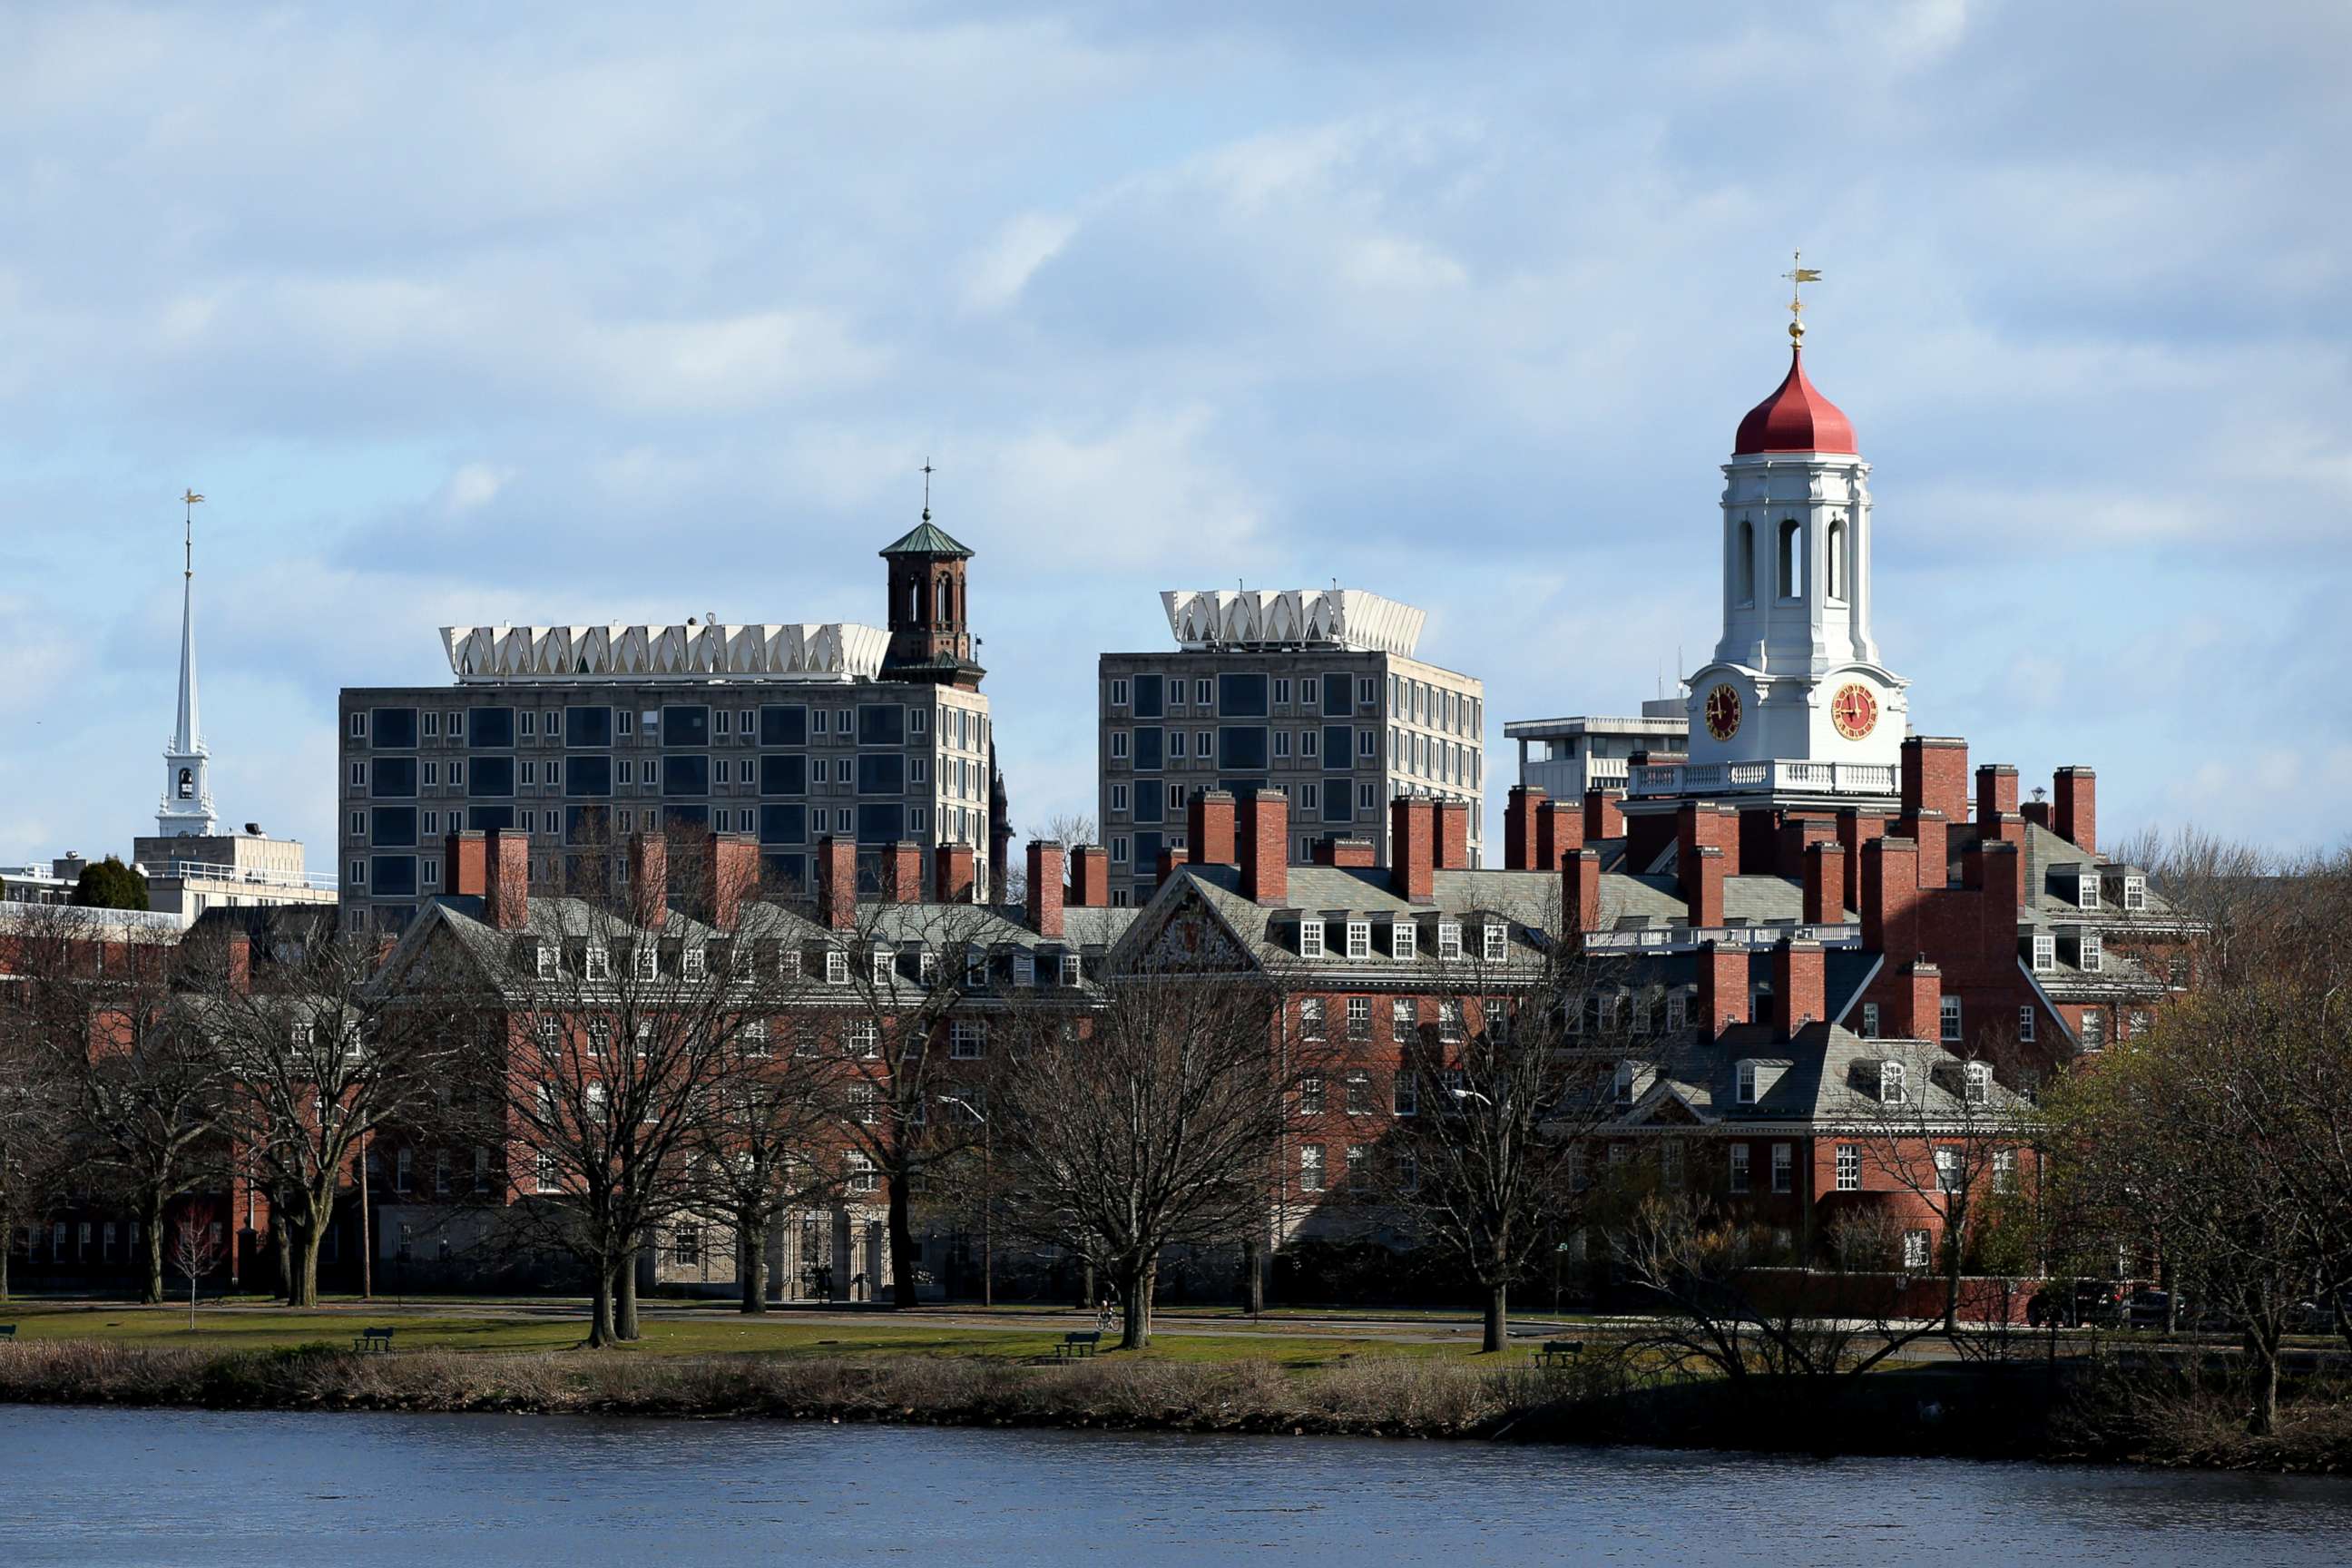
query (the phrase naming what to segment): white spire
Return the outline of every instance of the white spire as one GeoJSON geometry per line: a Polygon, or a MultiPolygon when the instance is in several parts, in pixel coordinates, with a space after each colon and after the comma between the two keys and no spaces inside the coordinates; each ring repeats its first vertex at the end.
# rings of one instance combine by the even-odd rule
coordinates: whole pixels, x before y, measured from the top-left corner
{"type": "Polygon", "coordinates": [[[208,784],[208,753],[200,729],[193,616],[193,506],[205,499],[191,489],[184,493],[184,601],[176,725],[165,753],[167,767],[166,783],[157,816],[159,836],[213,835],[217,824],[208,784]]]}

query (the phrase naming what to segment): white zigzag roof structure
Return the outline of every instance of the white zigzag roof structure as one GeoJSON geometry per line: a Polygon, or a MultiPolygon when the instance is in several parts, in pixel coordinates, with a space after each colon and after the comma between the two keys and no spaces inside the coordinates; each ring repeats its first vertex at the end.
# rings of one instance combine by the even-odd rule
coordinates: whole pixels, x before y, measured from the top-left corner
{"type": "Polygon", "coordinates": [[[461,683],[591,680],[701,681],[800,679],[849,681],[878,679],[889,636],[885,629],[856,623],[712,625],[637,625],[444,626],[441,633],[453,673],[461,683]]]}
{"type": "Polygon", "coordinates": [[[1164,591],[1161,595],[1172,634],[1184,648],[1264,646],[1328,646],[1413,657],[1426,612],[1363,590],[1336,589],[1164,591]]]}

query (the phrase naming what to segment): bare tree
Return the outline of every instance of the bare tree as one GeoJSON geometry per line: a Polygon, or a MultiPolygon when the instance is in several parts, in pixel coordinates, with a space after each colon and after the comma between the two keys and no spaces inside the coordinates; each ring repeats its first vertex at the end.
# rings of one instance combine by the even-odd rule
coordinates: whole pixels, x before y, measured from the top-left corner
{"type": "Polygon", "coordinates": [[[1042,1002],[1024,1008],[1016,1019],[1014,1049],[998,1071],[993,1106],[995,1158],[1005,1170],[1007,1228],[1035,1242],[1066,1247],[1106,1268],[1117,1281],[1124,1310],[1122,1346],[1138,1350],[1149,1343],[1156,1273],[1171,1247],[1224,1244],[1264,1225],[1286,1107],[1307,1062],[1280,1049],[1279,993],[1257,977],[1147,963],[1105,980],[1097,1009],[1086,1018],[1042,1002]]]}
{"type": "Polygon", "coordinates": [[[215,1226],[194,1215],[182,1217],[175,1227],[171,1252],[172,1264],[189,1283],[189,1329],[195,1331],[198,1288],[202,1279],[218,1268],[226,1253],[223,1245],[214,1233],[215,1226]]]}
{"type": "Polygon", "coordinates": [[[38,1223],[65,1189],[73,1164],[68,1136],[66,1086],[35,1040],[0,1008],[0,1301],[8,1299],[9,1237],[38,1223]]]}
{"type": "Polygon", "coordinates": [[[696,1211],[723,1216],[734,1231],[743,1313],[765,1313],[769,1283],[766,1236],[778,1217],[792,1207],[837,1193],[842,1178],[838,1159],[827,1158],[839,1151],[820,1054],[797,1050],[798,1028],[813,1019],[807,1008],[797,1006],[788,1013],[747,1022],[739,1033],[740,1047],[711,1092],[707,1113],[695,1121],[690,1205],[696,1211]]]}

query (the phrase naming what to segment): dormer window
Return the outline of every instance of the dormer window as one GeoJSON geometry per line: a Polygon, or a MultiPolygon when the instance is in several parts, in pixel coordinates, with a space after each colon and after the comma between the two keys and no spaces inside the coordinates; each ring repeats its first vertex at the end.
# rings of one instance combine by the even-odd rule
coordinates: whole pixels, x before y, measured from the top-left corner
{"type": "Polygon", "coordinates": [[[1401,963],[1415,959],[1417,948],[1417,926],[1410,921],[1399,920],[1391,924],[1391,958],[1401,963]]]}
{"type": "Polygon", "coordinates": [[[2032,968],[2037,972],[2046,972],[2056,967],[2056,942],[2054,934],[2047,931],[2036,931],[2032,937],[2032,968]]]}
{"type": "Polygon", "coordinates": [[[1615,1065],[1613,1088],[1615,1103],[1620,1107],[1630,1106],[1633,1103],[1638,1065],[1631,1060],[1621,1060],[1615,1065]]]}
{"type": "Polygon", "coordinates": [[[1026,952],[1020,952],[1015,955],[1013,963],[1013,977],[1016,985],[1032,986],[1035,985],[1035,960],[1033,954],[1026,952]]]}
{"type": "Polygon", "coordinates": [[[938,978],[939,956],[935,951],[926,949],[919,952],[917,958],[917,973],[919,980],[927,984],[933,983],[938,978]]]}
{"type": "Polygon", "coordinates": [[[1351,921],[1346,923],[1346,956],[1350,959],[1365,959],[1370,956],[1370,925],[1369,921],[1351,921]]]}
{"type": "Polygon", "coordinates": [[[1981,1107],[1990,1103],[1993,1074],[1990,1065],[1983,1062],[1969,1062],[1963,1065],[1962,1075],[1963,1100],[1968,1106],[1981,1107]]]}
{"type": "Polygon", "coordinates": [[[1759,1078],[1758,1064],[1752,1060],[1741,1060],[1737,1065],[1737,1101],[1744,1105],[1754,1105],[1759,1099],[1759,1078]]]}
{"type": "Polygon", "coordinates": [[[1485,962],[1491,963],[1502,963],[1507,956],[1507,927],[1499,923],[1489,923],[1483,927],[1482,942],[1482,956],[1485,962]]]}
{"type": "Polygon", "coordinates": [[[1081,954],[1074,952],[1066,952],[1061,955],[1059,962],[1060,983],[1065,986],[1075,987],[1082,983],[1083,973],[1081,954]]]}
{"type": "Polygon", "coordinates": [[[1319,959],[1325,956],[1325,926],[1321,920],[1310,917],[1301,921],[1298,934],[1298,952],[1303,958],[1319,959]]]}
{"type": "Polygon", "coordinates": [[[2101,908],[2100,881],[2096,869],[2086,868],[2079,873],[2077,880],[2077,907],[2085,910],[2095,910],[2101,908]]]}
{"type": "Polygon", "coordinates": [[[850,979],[848,954],[842,949],[835,947],[825,951],[825,983],[829,985],[846,985],[850,979]]]}
{"type": "Polygon", "coordinates": [[[1462,928],[1458,922],[1440,921],[1437,930],[1439,959],[1449,962],[1459,961],[1463,956],[1462,928]]]}
{"type": "Polygon", "coordinates": [[[891,983],[895,975],[895,961],[891,950],[878,944],[872,949],[870,956],[872,981],[877,985],[886,985],[891,983]]]}
{"type": "Polygon", "coordinates": [[[2103,968],[2102,938],[2097,931],[2085,928],[2081,934],[2079,967],[2085,973],[2100,973],[2103,968]]]}
{"type": "Polygon", "coordinates": [[[1881,1103],[1888,1105],[1903,1105],[1907,1101],[1907,1084],[1905,1065],[1899,1062],[1889,1061],[1880,1064],[1879,1098],[1881,1103]]]}
{"type": "Polygon", "coordinates": [[[601,943],[591,942],[583,949],[583,977],[591,981],[610,978],[610,954],[601,943]]]}
{"type": "Polygon", "coordinates": [[[967,952],[963,984],[966,989],[976,990],[984,988],[988,983],[988,955],[984,949],[971,948],[967,952]]]}
{"type": "Polygon", "coordinates": [[[701,945],[683,947],[680,953],[681,972],[686,978],[701,979],[706,973],[706,951],[701,945]]]}
{"type": "Polygon", "coordinates": [[[633,972],[638,981],[650,981],[656,978],[658,955],[653,943],[639,943],[633,951],[633,972]]]}
{"type": "Polygon", "coordinates": [[[2122,906],[2127,911],[2140,911],[2145,910],[2147,905],[2147,881],[2145,877],[2134,875],[2122,879],[2122,906]]]}
{"type": "Polygon", "coordinates": [[[553,980],[557,972],[556,952],[551,944],[544,942],[536,943],[533,958],[536,977],[541,980],[553,980]]]}
{"type": "Polygon", "coordinates": [[[1686,1026],[1686,1001],[1683,990],[1678,987],[1668,990],[1665,1000],[1665,1028],[1668,1033],[1680,1033],[1686,1026]]]}

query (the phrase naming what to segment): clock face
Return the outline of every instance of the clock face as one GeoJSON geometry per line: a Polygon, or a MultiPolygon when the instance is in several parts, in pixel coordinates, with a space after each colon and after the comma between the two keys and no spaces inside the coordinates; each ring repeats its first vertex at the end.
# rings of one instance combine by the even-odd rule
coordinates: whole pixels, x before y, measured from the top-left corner
{"type": "Polygon", "coordinates": [[[1874,694],[1861,683],[1848,683],[1840,689],[1832,700],[1831,712],[1836,731],[1846,739],[1858,741],[1866,737],[1874,731],[1878,718],[1879,705],[1874,694]]]}
{"type": "Polygon", "coordinates": [[[1742,717],[1742,703],[1738,690],[1727,684],[1718,684],[1711,689],[1706,697],[1704,707],[1705,722],[1711,736],[1718,741],[1727,741],[1738,731],[1742,717]]]}

